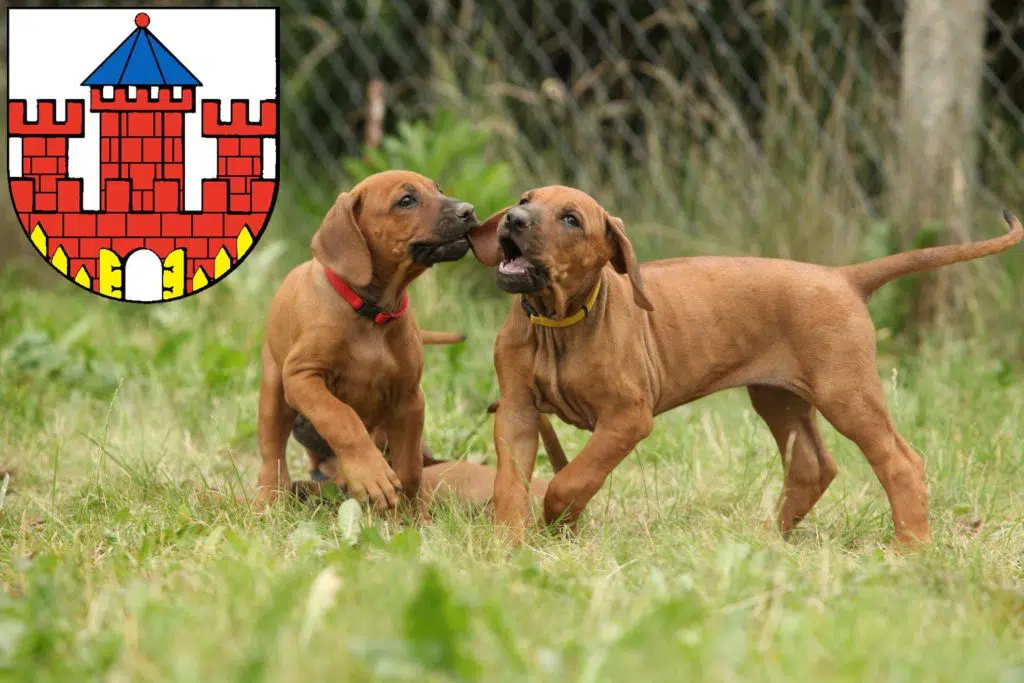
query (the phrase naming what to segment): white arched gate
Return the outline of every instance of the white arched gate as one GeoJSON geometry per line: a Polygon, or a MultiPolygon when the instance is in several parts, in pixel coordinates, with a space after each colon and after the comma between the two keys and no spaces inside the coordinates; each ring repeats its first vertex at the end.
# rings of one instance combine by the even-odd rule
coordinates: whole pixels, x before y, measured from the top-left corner
{"type": "Polygon", "coordinates": [[[125,262],[123,271],[124,279],[124,300],[145,302],[162,300],[163,296],[163,266],[159,257],[153,252],[147,249],[140,249],[131,253],[125,262]]]}

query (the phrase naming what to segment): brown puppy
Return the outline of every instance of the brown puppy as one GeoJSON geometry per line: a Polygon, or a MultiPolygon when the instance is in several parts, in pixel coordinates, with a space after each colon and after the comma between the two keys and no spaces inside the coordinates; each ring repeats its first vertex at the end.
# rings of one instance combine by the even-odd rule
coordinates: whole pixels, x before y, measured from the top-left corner
{"type": "Polygon", "coordinates": [[[521,539],[527,514],[525,485],[534,468],[540,413],[553,413],[572,425],[594,432],[582,452],[551,480],[544,502],[545,521],[574,521],[614,468],[652,430],[653,416],[723,389],[747,386],[754,408],[769,427],[783,456],[785,481],[776,519],[781,532],[789,532],[809,511],[836,475],[836,464],[823,445],[816,420],[817,411],[862,450],[884,488],[890,502],[897,541],[930,540],[923,461],[899,435],[887,411],[876,365],[874,328],[865,303],[873,291],[894,278],[1007,250],[1022,239],[1022,224],[1008,212],[1003,213],[1012,230],[1007,235],[981,242],[917,250],[839,269],[781,259],[705,257],[668,259],[638,265],[623,225],[584,192],[566,187],[548,187],[525,192],[519,205],[498,213],[469,235],[476,256],[487,265],[498,264],[497,285],[506,292],[520,294],[497,337],[494,358],[501,392],[494,430],[498,462],[495,501],[496,517],[521,539]]]}
{"type": "Polygon", "coordinates": [[[305,416],[338,457],[339,469],[350,494],[381,509],[397,504],[399,490],[409,499],[417,498],[422,474],[424,401],[420,388],[423,360],[423,340],[408,305],[406,287],[432,264],[460,259],[470,249],[465,233],[478,225],[472,204],[446,197],[433,181],[408,171],[389,171],[371,176],[339,195],[312,239],[313,258],[290,271],[271,303],[263,351],[258,432],[261,456],[258,503],[264,505],[291,486],[285,460],[285,446],[297,414],[305,416]],[[385,460],[370,434],[379,428],[384,431],[392,453],[394,470],[385,460]]]}

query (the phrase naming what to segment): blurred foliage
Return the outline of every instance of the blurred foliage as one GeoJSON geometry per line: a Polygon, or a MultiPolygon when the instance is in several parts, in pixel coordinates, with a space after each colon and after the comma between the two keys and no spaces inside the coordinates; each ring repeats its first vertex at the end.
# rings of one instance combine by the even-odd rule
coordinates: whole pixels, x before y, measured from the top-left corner
{"type": "MultiPolygon", "coordinates": [[[[827,130],[838,105],[854,123],[841,132],[846,162],[872,197],[884,191],[886,142],[870,129],[890,122],[884,99],[898,90],[903,4],[877,0],[840,3],[800,0],[709,2],[649,0],[514,0],[499,3],[416,0],[401,3],[355,0],[301,0],[282,7],[288,42],[281,54],[285,91],[295,115],[285,112],[289,148],[337,158],[359,154],[359,132],[367,107],[366,82],[376,78],[388,84],[387,130],[396,131],[402,120],[420,118],[441,107],[457,105],[463,113],[495,129],[506,152],[533,174],[552,173],[582,187],[635,186],[622,172],[626,165],[657,172],[669,160],[672,172],[684,176],[693,171],[683,150],[735,135],[739,126],[753,143],[767,147],[790,139],[774,127],[773,107],[800,104],[792,115],[813,133],[827,130]],[[526,141],[537,154],[522,155],[515,140],[526,141]]],[[[1008,127],[981,138],[983,150],[997,147],[1010,158],[1024,158],[1024,141],[1013,113],[1024,109],[1019,46],[1024,39],[1024,14],[1017,0],[991,0],[986,63],[991,76],[985,79],[986,120],[1008,127]]],[[[1000,183],[1005,173],[983,163],[984,182],[1000,183]]]]}
{"type": "Polygon", "coordinates": [[[482,672],[480,664],[473,655],[470,644],[472,639],[472,610],[460,601],[446,585],[436,566],[429,565],[424,568],[418,592],[406,607],[405,618],[405,634],[407,643],[413,655],[426,669],[440,672],[464,681],[478,680],[482,672]]]}
{"type": "Polygon", "coordinates": [[[500,159],[487,159],[488,134],[468,121],[458,120],[450,113],[442,111],[429,120],[410,122],[401,121],[397,125],[397,134],[384,137],[379,148],[365,147],[362,157],[347,159],[341,163],[349,181],[353,184],[372,174],[398,168],[416,172],[435,180],[446,195],[466,200],[474,204],[478,216],[481,220],[508,205],[516,196],[512,168],[500,159]]]}

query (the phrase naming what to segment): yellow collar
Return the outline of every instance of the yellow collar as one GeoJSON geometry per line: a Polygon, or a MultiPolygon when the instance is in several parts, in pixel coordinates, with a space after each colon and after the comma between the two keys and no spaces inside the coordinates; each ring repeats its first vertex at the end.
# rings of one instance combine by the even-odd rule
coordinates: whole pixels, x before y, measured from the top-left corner
{"type": "Polygon", "coordinates": [[[599,279],[588,299],[581,309],[571,316],[561,319],[554,319],[539,315],[533,312],[533,307],[528,304],[525,295],[522,299],[523,306],[529,316],[530,320],[533,324],[551,328],[563,328],[571,326],[584,319],[589,313],[596,301],[600,291],[601,281],[599,279]]]}

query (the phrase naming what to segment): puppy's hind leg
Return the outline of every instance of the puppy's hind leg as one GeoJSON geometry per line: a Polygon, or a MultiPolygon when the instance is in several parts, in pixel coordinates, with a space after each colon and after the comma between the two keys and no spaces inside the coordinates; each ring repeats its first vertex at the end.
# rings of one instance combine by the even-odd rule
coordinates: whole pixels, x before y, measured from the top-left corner
{"type": "Polygon", "coordinates": [[[415,391],[400,401],[389,416],[385,427],[386,437],[391,456],[393,468],[401,483],[403,498],[413,504],[422,521],[430,521],[430,516],[426,504],[427,500],[421,493],[423,466],[423,432],[425,409],[425,401],[421,390],[417,386],[415,391]]]}
{"type": "Polygon", "coordinates": [[[262,461],[258,481],[257,506],[261,508],[274,502],[280,492],[290,487],[290,481],[285,454],[287,441],[297,412],[286,404],[281,372],[274,361],[268,348],[264,345],[262,353],[262,375],[260,388],[258,422],[258,441],[262,461]]]}
{"type": "Polygon", "coordinates": [[[806,516],[823,494],[838,473],[836,463],[824,445],[818,428],[816,411],[807,401],[784,389],[762,386],[751,386],[748,390],[754,409],[768,426],[776,442],[783,460],[784,484],[777,507],[777,527],[785,536],[806,516]]]}
{"type": "Polygon", "coordinates": [[[323,483],[334,482],[338,477],[338,460],[328,444],[319,434],[308,420],[299,413],[294,420],[292,431],[292,436],[305,448],[310,470],[310,480],[306,481],[301,480],[292,482],[292,492],[301,499],[306,500],[313,498],[320,497],[323,492],[323,483]]]}
{"type": "Polygon", "coordinates": [[[300,414],[295,417],[291,434],[306,450],[310,466],[311,477],[315,481],[326,481],[331,478],[324,472],[324,464],[337,459],[329,445],[305,417],[300,414]]]}
{"type": "Polygon", "coordinates": [[[897,431],[886,408],[881,382],[872,365],[870,372],[859,373],[860,377],[850,377],[840,386],[833,386],[828,394],[820,398],[816,396],[814,401],[825,417],[842,434],[856,443],[871,465],[886,493],[890,504],[897,543],[907,546],[929,543],[931,539],[928,517],[928,493],[922,458],[909,446],[897,431]]]}

